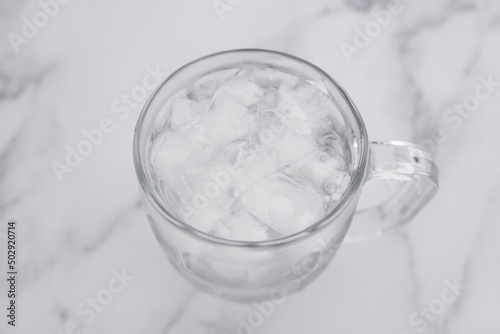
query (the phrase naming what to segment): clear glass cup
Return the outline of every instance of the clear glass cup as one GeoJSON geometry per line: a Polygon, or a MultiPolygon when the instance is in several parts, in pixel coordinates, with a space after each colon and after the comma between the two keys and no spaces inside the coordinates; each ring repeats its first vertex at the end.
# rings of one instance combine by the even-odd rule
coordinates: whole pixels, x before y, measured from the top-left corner
{"type": "Polygon", "coordinates": [[[208,293],[222,298],[239,301],[270,300],[278,304],[286,296],[306,286],[326,267],[343,240],[361,240],[379,235],[409,221],[432,197],[438,189],[437,168],[428,152],[417,145],[404,142],[369,142],[366,129],[360,114],[347,94],[328,74],[311,63],[287,54],[266,50],[244,49],[221,52],[198,59],[178,69],[158,87],[147,102],[138,120],[133,144],[134,160],[144,205],[150,224],[166,255],[177,271],[196,287],[208,293]],[[252,62],[289,70],[309,79],[323,82],[331,95],[346,129],[343,140],[351,152],[351,182],[338,205],[322,219],[306,229],[292,235],[270,241],[247,242],[223,239],[202,232],[177,219],[162,202],[159,185],[155,180],[151,160],[152,143],[157,135],[162,132],[161,108],[167,100],[181,89],[215,70],[232,67],[245,62],[252,62]],[[365,181],[383,180],[387,195],[383,199],[381,190],[377,190],[374,197],[380,202],[361,209],[356,209],[365,181]],[[356,222],[350,226],[354,216],[356,222]]]}

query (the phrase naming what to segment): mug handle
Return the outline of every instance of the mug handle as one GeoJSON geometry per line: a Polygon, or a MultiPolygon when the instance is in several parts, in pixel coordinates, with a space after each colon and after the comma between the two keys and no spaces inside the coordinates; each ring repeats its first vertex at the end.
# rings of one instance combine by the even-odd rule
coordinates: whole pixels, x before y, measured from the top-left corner
{"type": "Polygon", "coordinates": [[[387,141],[385,142],[371,142],[367,175],[365,182],[369,182],[368,186],[376,185],[380,186],[371,192],[371,201],[376,200],[377,204],[367,206],[362,202],[368,198],[366,191],[367,185],[365,184],[361,196],[361,200],[354,214],[354,221],[351,225],[346,237],[346,242],[360,241],[373,238],[403,225],[408,222],[430,201],[437,191],[438,187],[438,168],[432,159],[431,154],[422,147],[412,143],[397,141],[387,141]],[[380,185],[386,189],[381,190],[380,185]]]}

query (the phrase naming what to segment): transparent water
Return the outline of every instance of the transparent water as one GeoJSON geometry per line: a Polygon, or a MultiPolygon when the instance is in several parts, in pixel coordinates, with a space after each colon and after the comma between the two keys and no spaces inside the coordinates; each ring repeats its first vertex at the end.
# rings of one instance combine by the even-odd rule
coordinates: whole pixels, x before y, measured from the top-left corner
{"type": "Polygon", "coordinates": [[[165,120],[161,131],[155,138],[152,149],[152,163],[164,204],[177,218],[204,232],[221,238],[245,241],[259,241],[276,239],[296,233],[307,228],[325,216],[337,205],[350,183],[350,152],[346,143],[341,140],[345,138],[343,122],[335,117],[337,109],[328,92],[321,83],[308,80],[281,69],[252,64],[241,64],[237,67],[212,72],[170,98],[164,105],[159,118],[165,120]]]}

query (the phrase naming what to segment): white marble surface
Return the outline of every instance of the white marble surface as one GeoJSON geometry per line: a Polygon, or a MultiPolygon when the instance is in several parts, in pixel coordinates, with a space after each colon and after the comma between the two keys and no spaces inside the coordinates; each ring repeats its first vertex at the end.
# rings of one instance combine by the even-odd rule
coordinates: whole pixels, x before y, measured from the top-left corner
{"type": "MultiPolygon", "coordinates": [[[[6,325],[5,308],[0,317],[2,333],[238,333],[238,318],[247,319],[256,307],[229,303],[198,293],[173,270],[156,241],[143,212],[132,159],[131,145],[135,123],[145,99],[139,87],[151,70],[159,69],[164,76],[190,60],[216,51],[246,47],[266,48],[288,52],[313,62],[335,77],[350,93],[366,121],[371,140],[399,139],[425,143],[433,150],[441,171],[439,193],[415,220],[403,230],[363,244],[344,245],[325,272],[309,288],[276,307],[260,326],[245,332],[264,333],[412,333],[500,334],[500,149],[500,86],[493,87],[473,112],[447,111],[456,104],[471,102],[482,77],[500,83],[500,4],[497,0],[401,1],[401,11],[391,16],[391,22],[348,62],[340,48],[343,42],[353,44],[356,29],[374,20],[372,11],[387,8],[387,2],[365,0],[223,1],[235,5],[220,18],[211,1],[73,1],[61,5],[53,17],[42,14],[39,1],[1,1],[0,15],[0,233],[5,234],[8,218],[18,221],[18,313],[15,328],[6,325]],[[103,119],[109,119],[110,131],[72,171],[63,174],[61,183],[52,168],[53,161],[64,162],[67,146],[74,148],[85,138],[81,131],[97,128],[103,119]],[[93,312],[87,303],[97,296],[104,298],[110,282],[115,291],[109,304],[93,312]],[[116,272],[124,270],[130,278],[122,283],[113,279],[116,272]],[[35,18],[40,26],[36,32],[22,27],[35,18]],[[446,285],[457,283],[464,287],[454,294],[446,285]],[[127,95],[133,93],[137,99],[124,108],[127,95]],[[441,137],[429,142],[437,128],[441,137]]],[[[5,240],[2,240],[2,276],[5,271],[5,240]]],[[[2,278],[1,302],[6,302],[5,282],[2,278]]]]}

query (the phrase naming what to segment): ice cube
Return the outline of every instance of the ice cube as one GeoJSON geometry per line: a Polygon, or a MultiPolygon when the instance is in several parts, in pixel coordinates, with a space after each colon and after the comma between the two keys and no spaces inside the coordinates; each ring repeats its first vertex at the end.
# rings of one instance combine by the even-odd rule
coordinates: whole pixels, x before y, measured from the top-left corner
{"type": "Polygon", "coordinates": [[[187,169],[183,172],[180,173],[185,180],[185,182],[189,184],[194,193],[202,194],[207,200],[215,205],[221,205],[229,201],[231,196],[228,191],[233,181],[231,174],[227,171],[225,166],[217,163],[212,159],[211,161],[205,164],[197,165],[193,168],[187,169]]]}
{"type": "Polygon", "coordinates": [[[230,202],[230,213],[216,222],[211,232],[214,235],[226,239],[244,241],[259,241],[275,239],[282,237],[282,235],[278,233],[250,213],[237,201],[230,202]]]}
{"type": "Polygon", "coordinates": [[[191,104],[191,100],[187,99],[177,99],[173,101],[171,115],[170,120],[173,127],[178,127],[184,125],[192,120],[197,116],[193,115],[191,104]]]}
{"type": "Polygon", "coordinates": [[[287,114],[278,108],[279,101],[280,97],[271,92],[268,92],[257,106],[248,110],[255,115],[259,126],[260,127],[259,132],[263,132],[270,131],[274,132],[278,134],[282,132],[286,126],[290,126],[286,120],[287,114]]]}
{"type": "Polygon", "coordinates": [[[315,112],[330,103],[332,103],[330,95],[322,83],[312,81],[308,80],[300,80],[298,84],[293,91],[293,96],[297,104],[304,110],[309,113],[315,112]]]}
{"type": "Polygon", "coordinates": [[[276,154],[273,150],[268,148],[255,146],[250,140],[239,140],[226,146],[221,155],[216,158],[218,165],[225,166],[224,170],[231,176],[231,192],[233,196],[237,196],[244,191],[250,186],[266,178],[275,172],[278,167],[278,162],[276,154]]]}
{"type": "Polygon", "coordinates": [[[201,101],[210,99],[214,96],[215,92],[219,85],[219,81],[212,80],[210,81],[205,81],[187,89],[187,96],[190,100],[195,101],[201,101]]]}
{"type": "Polygon", "coordinates": [[[192,86],[186,89],[186,96],[190,99],[194,101],[200,101],[210,99],[213,97],[217,89],[225,82],[230,78],[232,78],[240,70],[232,68],[233,69],[219,70],[215,71],[211,73],[205,73],[203,77],[199,80],[192,86]]]}
{"type": "Polygon", "coordinates": [[[169,126],[172,131],[184,137],[192,137],[196,135],[203,121],[203,119],[206,113],[207,103],[201,102],[194,102],[190,99],[178,98],[172,101],[169,120],[169,126]]]}
{"type": "Polygon", "coordinates": [[[245,106],[233,98],[218,96],[214,102],[206,116],[202,127],[207,140],[218,145],[226,145],[238,139],[244,138],[257,128],[257,123],[254,115],[249,114],[245,106]]]}
{"type": "Polygon", "coordinates": [[[293,131],[297,134],[310,134],[311,130],[308,125],[310,121],[310,116],[307,110],[303,108],[299,102],[296,98],[293,91],[284,94],[281,91],[280,96],[280,103],[278,109],[282,115],[281,118],[281,122],[288,128],[293,131]]]}
{"type": "Polygon", "coordinates": [[[244,105],[248,107],[252,106],[258,103],[261,99],[264,91],[262,87],[250,81],[249,78],[236,78],[233,80],[231,80],[223,86],[217,90],[216,94],[228,96],[233,97],[239,101],[244,105]]]}
{"type": "Polygon", "coordinates": [[[157,129],[165,129],[170,127],[169,123],[170,123],[171,114],[173,102],[177,100],[182,99],[187,100],[186,94],[184,90],[182,90],[170,96],[159,100],[159,110],[154,120],[154,127],[157,129]]]}
{"type": "Polygon", "coordinates": [[[268,116],[260,117],[258,121],[260,127],[257,134],[257,140],[259,144],[264,145],[269,145],[275,142],[281,138],[287,126],[283,121],[283,118],[275,115],[270,115],[268,116]]]}
{"type": "Polygon", "coordinates": [[[191,142],[180,136],[170,132],[164,132],[155,139],[151,152],[152,152],[152,164],[155,172],[159,179],[168,179],[168,175],[172,173],[174,169],[191,160],[191,159],[200,158],[205,155],[202,147],[191,142]]]}
{"type": "Polygon", "coordinates": [[[184,213],[184,219],[187,224],[203,232],[207,233],[211,233],[217,225],[220,220],[227,215],[227,212],[213,205],[211,205],[201,210],[197,210],[190,207],[188,211],[184,211],[190,213],[188,214],[184,213]]]}
{"type": "Polygon", "coordinates": [[[333,131],[327,131],[329,132],[319,133],[317,140],[318,147],[325,152],[329,152],[333,151],[338,153],[342,158],[347,159],[346,151],[345,145],[339,136],[339,134],[333,131]]]}
{"type": "Polygon", "coordinates": [[[344,133],[345,132],[342,121],[337,120],[334,116],[328,115],[330,116],[324,116],[314,120],[308,121],[308,126],[312,131],[313,134],[316,138],[317,145],[322,149],[331,149],[336,151],[346,158],[350,158],[346,147],[346,137],[344,133]]]}
{"type": "Polygon", "coordinates": [[[253,76],[253,81],[258,85],[261,87],[265,88],[269,88],[273,87],[278,89],[281,83],[281,82],[277,80],[273,74],[273,71],[271,71],[264,69],[265,70],[260,70],[254,71],[253,76]]]}
{"type": "Polygon", "coordinates": [[[314,133],[319,128],[321,128],[322,122],[321,118],[333,113],[334,107],[329,95],[307,81],[301,79],[297,81],[295,86],[285,83],[279,88],[280,98],[280,104],[278,109],[284,112],[286,116],[284,120],[290,128],[294,129],[295,133],[306,134],[314,133]]]}
{"type": "Polygon", "coordinates": [[[350,163],[343,158],[339,153],[331,149],[327,148],[325,149],[312,152],[296,163],[287,170],[286,174],[304,184],[308,184],[319,192],[323,194],[327,205],[331,206],[333,201],[339,201],[342,196],[350,184],[350,163]]]}
{"type": "Polygon", "coordinates": [[[255,151],[255,154],[248,159],[245,164],[240,164],[240,169],[233,175],[234,179],[234,188],[238,193],[242,193],[251,186],[265,179],[274,173],[275,173],[278,168],[278,158],[275,152],[271,149],[263,148],[255,151]]]}
{"type": "Polygon", "coordinates": [[[312,136],[303,135],[299,135],[287,130],[281,136],[278,140],[272,143],[278,155],[279,162],[280,166],[291,165],[310,153],[317,149],[315,142],[312,136]]]}
{"type": "Polygon", "coordinates": [[[159,192],[166,210],[178,219],[196,228],[204,226],[208,224],[214,224],[210,220],[210,211],[211,207],[208,206],[209,202],[203,202],[194,191],[182,176],[180,173],[172,173],[168,175],[168,179],[163,179],[159,181],[159,192]]]}
{"type": "Polygon", "coordinates": [[[220,164],[224,164],[226,166],[226,170],[232,175],[235,175],[241,173],[242,169],[245,168],[248,163],[255,158],[256,154],[256,148],[250,141],[246,139],[241,139],[226,145],[222,153],[218,158],[220,164]]]}
{"type": "Polygon", "coordinates": [[[233,199],[228,190],[231,180],[229,174],[223,170],[217,170],[218,166],[212,166],[208,164],[203,164],[195,167],[182,170],[178,170],[169,177],[165,184],[166,197],[170,207],[177,215],[182,220],[194,227],[203,231],[207,232],[213,227],[214,223],[227,214],[221,207],[233,199]]]}
{"type": "Polygon", "coordinates": [[[278,88],[285,82],[294,85],[297,81],[297,77],[287,73],[280,71],[278,71],[274,68],[264,68],[262,69],[254,70],[253,75],[253,81],[260,86],[265,88],[272,87],[278,88]]]}
{"type": "Polygon", "coordinates": [[[293,77],[288,80],[284,80],[281,84],[278,90],[282,101],[293,101],[294,99],[294,87],[298,84],[299,80],[297,77],[293,77]]]}
{"type": "Polygon", "coordinates": [[[307,228],[319,220],[324,216],[324,202],[322,197],[318,193],[311,189],[303,186],[286,176],[280,173],[276,173],[267,179],[255,185],[242,194],[241,199],[244,206],[248,211],[274,230],[283,235],[291,235],[307,228]]]}
{"type": "Polygon", "coordinates": [[[311,134],[311,130],[308,124],[308,117],[298,105],[294,104],[288,107],[287,111],[288,113],[280,119],[280,120],[284,127],[285,127],[294,133],[300,135],[307,135],[311,134]]]}
{"type": "Polygon", "coordinates": [[[259,104],[261,108],[269,110],[276,110],[280,102],[280,97],[278,92],[276,88],[272,87],[268,87],[264,92],[261,100],[259,104]]]}
{"type": "Polygon", "coordinates": [[[344,171],[336,171],[332,177],[328,180],[325,187],[326,191],[330,196],[333,201],[340,201],[350,184],[351,180],[351,176],[348,172],[344,171]]]}

